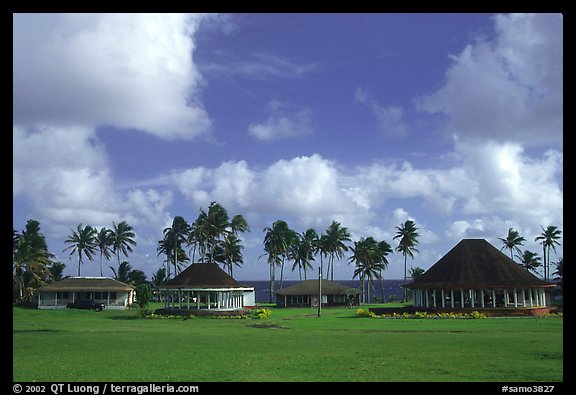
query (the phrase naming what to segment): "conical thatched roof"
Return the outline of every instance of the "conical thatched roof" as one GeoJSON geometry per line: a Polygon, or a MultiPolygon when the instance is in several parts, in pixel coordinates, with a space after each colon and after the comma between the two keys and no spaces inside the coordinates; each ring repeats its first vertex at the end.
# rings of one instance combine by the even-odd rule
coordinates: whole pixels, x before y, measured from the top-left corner
{"type": "Polygon", "coordinates": [[[484,239],[463,239],[428,270],[407,286],[409,288],[492,288],[500,287],[505,288],[521,287],[528,288],[554,286],[544,282],[496,248],[484,239]]]}
{"type": "MultiPolygon", "coordinates": [[[[312,295],[310,296],[318,295],[318,279],[314,280],[306,280],[280,290],[276,291],[276,295],[312,295]]],[[[359,294],[358,290],[353,288],[347,287],[339,283],[322,279],[322,294],[327,295],[342,295],[359,294]]]]}
{"type": "Polygon", "coordinates": [[[204,288],[208,289],[219,288],[246,288],[214,263],[196,263],[191,265],[174,278],[168,281],[159,288],[204,288]]]}

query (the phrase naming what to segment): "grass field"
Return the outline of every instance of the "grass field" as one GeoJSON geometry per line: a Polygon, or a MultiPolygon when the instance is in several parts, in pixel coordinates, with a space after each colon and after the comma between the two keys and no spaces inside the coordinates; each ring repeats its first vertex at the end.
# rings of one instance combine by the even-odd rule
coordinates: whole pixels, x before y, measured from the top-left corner
{"type": "Polygon", "coordinates": [[[437,382],[458,381],[554,382],[563,381],[563,321],[561,317],[537,318],[439,319],[376,319],[356,316],[355,309],[343,308],[323,309],[320,318],[313,309],[272,309],[271,317],[263,319],[217,319],[213,318],[173,319],[140,319],[136,311],[35,310],[13,307],[13,381],[43,381],[110,381],[114,382],[155,381],[215,382],[229,381],[269,382],[274,381],[420,381],[437,382]]]}

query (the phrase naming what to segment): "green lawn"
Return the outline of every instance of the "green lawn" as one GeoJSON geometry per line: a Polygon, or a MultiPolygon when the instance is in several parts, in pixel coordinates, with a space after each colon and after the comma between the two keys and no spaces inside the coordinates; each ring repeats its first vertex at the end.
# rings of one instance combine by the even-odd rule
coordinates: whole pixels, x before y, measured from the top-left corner
{"type": "Polygon", "coordinates": [[[272,315],[265,319],[220,319],[208,318],[151,320],[138,318],[137,311],[33,310],[14,307],[13,312],[13,381],[37,381],[185,381],[189,382],[232,381],[473,381],[539,382],[563,381],[563,321],[561,317],[539,318],[503,318],[442,320],[424,319],[376,319],[356,316],[353,308],[323,309],[320,319],[314,309],[272,309],[272,315]]]}

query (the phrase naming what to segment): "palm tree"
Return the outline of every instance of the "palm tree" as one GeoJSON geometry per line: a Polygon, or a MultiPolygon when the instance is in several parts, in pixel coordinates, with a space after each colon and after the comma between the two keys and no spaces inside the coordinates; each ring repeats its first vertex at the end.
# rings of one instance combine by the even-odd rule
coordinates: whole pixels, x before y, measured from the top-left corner
{"type": "MultiPolygon", "coordinates": [[[[328,271],[330,274],[330,278],[333,282],[334,274],[334,259],[336,256],[339,260],[344,256],[344,252],[348,251],[348,247],[343,243],[351,241],[349,232],[346,227],[342,227],[340,223],[336,221],[332,221],[331,225],[326,229],[326,243],[325,247],[326,251],[330,257],[330,260],[328,266],[328,271]]],[[[326,278],[328,280],[328,272],[326,278]]]]}
{"type": "Polygon", "coordinates": [[[289,242],[288,235],[290,230],[287,223],[282,220],[277,220],[272,225],[272,227],[267,227],[262,230],[266,233],[264,239],[264,249],[268,255],[267,261],[270,269],[270,298],[269,302],[272,302],[272,296],[274,292],[275,284],[275,266],[278,265],[283,266],[283,263],[289,248],[289,242]]]}
{"type": "Polygon", "coordinates": [[[543,248],[544,268],[544,280],[548,282],[549,276],[550,252],[551,247],[556,253],[555,245],[561,245],[558,241],[562,232],[555,226],[549,226],[545,229],[541,226],[542,230],[542,234],[536,237],[534,241],[539,241],[543,248]]]}
{"type": "Polygon", "coordinates": [[[55,264],[51,261],[54,255],[48,252],[47,246],[44,235],[40,231],[40,225],[38,221],[32,220],[28,220],[25,230],[21,234],[13,229],[13,267],[14,297],[17,301],[22,301],[30,296],[33,289],[37,286],[41,286],[52,279],[52,273],[49,269],[55,264]]]}
{"type": "Polygon", "coordinates": [[[314,229],[310,228],[303,232],[300,236],[299,248],[300,256],[300,261],[304,274],[304,280],[306,280],[306,276],[307,270],[312,269],[312,266],[310,262],[315,260],[314,256],[318,250],[318,246],[319,240],[318,235],[314,229]]]}
{"type": "Polygon", "coordinates": [[[235,214],[230,223],[230,225],[233,235],[234,233],[237,237],[239,232],[249,232],[250,230],[249,226],[247,222],[241,214],[235,214]]]}
{"type": "Polygon", "coordinates": [[[120,265],[120,255],[121,253],[128,258],[128,253],[133,251],[131,247],[137,245],[136,241],[134,240],[135,236],[133,229],[126,221],[122,221],[117,225],[113,222],[113,228],[110,232],[111,244],[113,253],[117,256],[118,260],[118,264],[120,265]]]}
{"type": "Polygon", "coordinates": [[[188,246],[192,245],[192,263],[196,262],[195,258],[196,248],[199,247],[200,251],[200,257],[199,261],[203,263],[206,256],[207,247],[206,247],[208,238],[207,231],[207,213],[202,209],[200,209],[200,212],[196,220],[191,224],[186,242],[188,246]]]}
{"type": "Polygon", "coordinates": [[[414,257],[413,252],[420,252],[415,248],[418,243],[417,239],[419,236],[418,229],[415,224],[413,220],[408,220],[403,224],[402,224],[396,228],[397,232],[395,237],[392,239],[400,239],[396,251],[402,252],[404,256],[404,293],[403,302],[407,302],[406,273],[406,266],[407,256],[414,257]]]}
{"type": "MultiPolygon", "coordinates": [[[[385,241],[380,241],[378,244],[378,251],[382,265],[382,269],[388,268],[387,267],[389,263],[387,259],[387,256],[391,253],[393,253],[393,250],[389,243],[385,241]]],[[[384,301],[384,294],[383,277],[381,272],[380,274],[380,279],[381,293],[382,301],[384,301]]]]}
{"type": "Polygon", "coordinates": [[[385,256],[381,250],[379,245],[373,237],[366,237],[354,242],[354,246],[350,248],[353,254],[348,258],[350,262],[355,262],[356,267],[353,274],[353,278],[359,277],[361,282],[363,297],[366,293],[365,284],[365,280],[368,279],[368,302],[370,299],[370,288],[373,288],[373,277],[381,278],[381,271],[385,269],[384,258],[385,256]]]}
{"type": "Polygon", "coordinates": [[[228,229],[230,226],[228,213],[223,206],[216,202],[212,202],[209,207],[206,219],[204,223],[206,235],[207,235],[207,244],[210,249],[209,262],[213,262],[215,261],[214,257],[218,243],[220,242],[222,237],[230,233],[228,229]]]}
{"type": "Polygon", "coordinates": [[[151,283],[158,297],[158,302],[161,302],[161,295],[158,291],[161,285],[165,283],[166,279],[166,268],[162,267],[162,268],[158,269],[156,273],[152,275],[152,278],[151,283]]]}
{"type": "Polygon", "coordinates": [[[111,265],[110,268],[114,273],[114,278],[118,281],[135,286],[147,282],[145,274],[141,271],[136,269],[132,269],[132,268],[128,261],[123,261],[119,264],[117,272],[111,265]]]}
{"type": "Polygon", "coordinates": [[[558,280],[558,286],[561,291],[563,290],[563,258],[561,258],[555,263],[556,269],[557,270],[551,274],[556,275],[555,279],[558,280]]]}
{"type": "Polygon", "coordinates": [[[513,229],[514,228],[509,228],[507,238],[500,238],[498,239],[504,243],[500,250],[502,251],[505,247],[510,250],[510,256],[513,261],[513,253],[514,251],[520,254],[522,253],[520,248],[517,246],[522,246],[526,240],[524,237],[519,236],[519,232],[513,229]]]}
{"type": "Polygon", "coordinates": [[[536,253],[526,250],[522,253],[522,255],[521,256],[517,256],[519,259],[522,266],[529,271],[533,271],[535,273],[537,272],[537,268],[541,266],[540,258],[536,253]]]}
{"type": "Polygon", "coordinates": [[[244,247],[241,243],[241,240],[237,236],[233,234],[228,234],[224,239],[222,243],[220,243],[217,249],[216,258],[217,261],[224,264],[227,269],[229,275],[232,276],[233,274],[233,265],[240,266],[243,264],[243,258],[242,251],[244,247]]]}
{"type": "Polygon", "coordinates": [[[96,246],[100,253],[100,276],[103,276],[102,259],[104,255],[108,261],[111,257],[112,248],[112,235],[110,230],[104,227],[95,233],[95,237],[94,239],[96,246]]]}
{"type": "Polygon", "coordinates": [[[168,227],[163,230],[164,238],[158,242],[158,246],[157,248],[158,254],[165,253],[167,257],[167,278],[171,277],[170,266],[171,262],[174,264],[174,277],[178,274],[181,263],[188,260],[188,258],[182,248],[182,244],[186,242],[190,229],[189,225],[184,218],[180,216],[176,216],[173,220],[171,227],[168,227]]]}
{"type": "Polygon", "coordinates": [[[78,252],[78,268],[77,275],[81,276],[81,265],[83,262],[83,253],[89,260],[93,260],[92,256],[96,250],[95,238],[96,230],[90,226],[84,226],[80,223],[70,237],[63,242],[71,245],[67,247],[62,251],[71,250],[70,255],[78,252]]]}
{"type": "Polygon", "coordinates": [[[409,273],[410,273],[410,277],[414,280],[421,276],[423,273],[424,275],[425,270],[419,267],[412,267],[414,268],[410,268],[409,273]]]}

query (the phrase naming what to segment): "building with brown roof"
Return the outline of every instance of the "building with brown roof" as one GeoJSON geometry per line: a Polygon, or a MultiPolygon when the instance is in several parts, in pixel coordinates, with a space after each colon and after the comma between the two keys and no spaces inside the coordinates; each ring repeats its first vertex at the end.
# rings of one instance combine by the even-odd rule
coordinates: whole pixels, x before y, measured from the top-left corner
{"type": "MultiPolygon", "coordinates": [[[[319,298],[319,280],[306,280],[280,290],[276,291],[276,305],[280,307],[317,307],[319,298]]],[[[347,287],[339,283],[322,279],[321,284],[322,306],[359,306],[359,290],[347,287]]]]}
{"type": "Polygon", "coordinates": [[[531,309],[549,306],[546,291],[556,285],[545,282],[534,275],[484,239],[463,239],[429,269],[407,286],[412,292],[414,307],[424,307],[429,309],[456,308],[472,308],[481,309],[500,308],[531,309]]]}
{"type": "Polygon", "coordinates": [[[37,291],[38,308],[43,309],[55,309],[66,308],[67,304],[75,302],[79,300],[93,300],[97,302],[104,303],[107,309],[125,309],[133,302],[134,294],[134,287],[109,277],[68,277],[41,287],[37,291]]]}
{"type": "Polygon", "coordinates": [[[189,266],[174,278],[163,284],[159,289],[163,296],[165,303],[164,311],[185,310],[192,313],[196,310],[229,311],[240,310],[255,305],[254,287],[244,286],[224,271],[215,263],[196,263],[189,266]]]}

